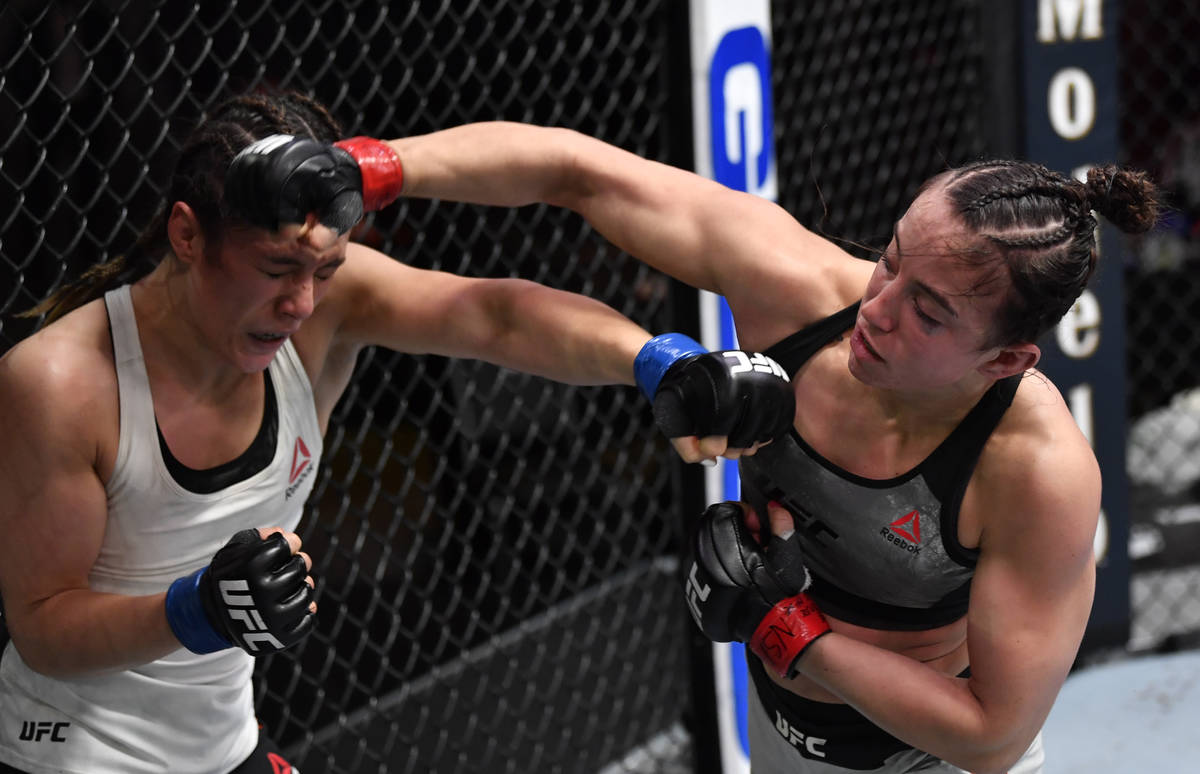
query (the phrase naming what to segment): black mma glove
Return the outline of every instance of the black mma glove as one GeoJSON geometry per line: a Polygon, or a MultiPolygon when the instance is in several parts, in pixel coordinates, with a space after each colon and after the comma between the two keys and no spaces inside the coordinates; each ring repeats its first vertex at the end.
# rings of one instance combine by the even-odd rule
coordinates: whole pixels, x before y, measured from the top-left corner
{"type": "Polygon", "coordinates": [[[829,625],[810,598],[803,592],[811,582],[795,533],[785,539],[772,535],[764,550],[746,527],[741,503],[726,501],[709,506],[694,526],[688,544],[690,554],[683,565],[689,569],[685,585],[686,598],[694,620],[707,638],[719,642],[742,641],[781,677],[794,677],[796,663],[803,652],[812,642],[829,631],[829,625]]]}
{"type": "Polygon", "coordinates": [[[309,609],[313,594],[305,579],[308,574],[303,557],[292,553],[284,536],[276,531],[264,540],[255,528],[238,531],[214,556],[211,565],[173,582],[167,593],[166,612],[172,630],[183,645],[194,653],[209,653],[236,645],[252,655],[261,655],[285,649],[304,638],[313,628],[315,616],[309,609]]]}
{"type": "Polygon", "coordinates": [[[692,339],[676,332],[650,338],[635,358],[635,377],[644,394],[652,399],[656,424],[668,438],[687,436],[727,436],[730,448],[744,448],[774,440],[786,433],[794,422],[795,396],[787,374],[778,363],[765,355],[737,350],[709,352],[692,339]]]}
{"type": "Polygon", "coordinates": [[[375,211],[395,200],[402,186],[403,174],[399,158],[393,149],[385,143],[371,138],[357,137],[331,144],[291,135],[273,135],[255,142],[237,154],[227,170],[224,197],[229,210],[252,224],[274,231],[283,223],[303,223],[308,212],[316,213],[320,222],[340,233],[345,233],[361,219],[364,211],[375,211]]]}

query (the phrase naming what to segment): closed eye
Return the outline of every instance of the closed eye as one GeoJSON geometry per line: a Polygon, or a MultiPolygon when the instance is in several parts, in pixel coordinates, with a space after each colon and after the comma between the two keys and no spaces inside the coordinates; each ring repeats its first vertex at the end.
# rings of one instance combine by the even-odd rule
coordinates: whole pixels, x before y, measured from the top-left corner
{"type": "Polygon", "coordinates": [[[920,320],[928,326],[933,327],[931,326],[941,325],[941,321],[925,313],[916,299],[913,299],[913,307],[920,320]]]}

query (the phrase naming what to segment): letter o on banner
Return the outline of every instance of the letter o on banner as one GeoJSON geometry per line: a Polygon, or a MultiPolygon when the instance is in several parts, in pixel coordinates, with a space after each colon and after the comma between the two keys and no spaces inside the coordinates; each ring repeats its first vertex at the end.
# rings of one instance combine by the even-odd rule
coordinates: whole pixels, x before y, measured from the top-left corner
{"type": "Polygon", "coordinates": [[[1069,67],[1061,70],[1054,75],[1049,84],[1047,105],[1050,122],[1056,133],[1065,139],[1076,140],[1085,136],[1092,130],[1096,117],[1096,93],[1091,77],[1085,70],[1077,67],[1069,67]]]}

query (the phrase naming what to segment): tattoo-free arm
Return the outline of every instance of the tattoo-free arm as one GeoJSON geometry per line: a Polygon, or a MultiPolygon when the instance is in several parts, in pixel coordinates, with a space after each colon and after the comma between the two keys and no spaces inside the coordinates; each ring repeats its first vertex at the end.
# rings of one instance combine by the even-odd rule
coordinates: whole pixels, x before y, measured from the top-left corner
{"type": "MultiPolygon", "coordinates": [[[[16,649],[31,669],[56,677],[115,671],[151,661],[181,647],[166,622],[163,594],[128,596],[96,592],[89,589],[88,574],[99,553],[107,519],[106,493],[97,472],[97,418],[112,415],[99,404],[106,396],[79,388],[96,380],[88,364],[96,359],[92,353],[42,335],[36,347],[28,341],[14,348],[0,362],[0,423],[9,431],[9,442],[0,446],[0,531],[6,536],[0,543],[0,587],[8,626],[16,649]]],[[[111,369],[111,364],[96,363],[94,367],[111,369]]]]}
{"type": "Polygon", "coordinates": [[[970,678],[949,677],[911,658],[833,632],[815,643],[800,662],[800,673],[850,704],[894,736],[972,772],[1005,772],[1025,751],[1044,722],[1074,660],[1090,612],[1094,586],[1092,543],[1099,506],[1099,471],[1091,451],[1072,425],[1052,448],[1033,449],[985,490],[989,504],[969,606],[967,642],[971,667],[970,678]]]}
{"type": "Polygon", "coordinates": [[[690,285],[723,294],[743,317],[770,300],[773,288],[780,289],[780,304],[806,304],[805,285],[828,283],[830,267],[846,261],[847,253],[803,227],[780,207],[760,197],[733,190],[688,171],[646,159],[574,131],[512,123],[475,123],[391,142],[406,168],[403,195],[510,207],[542,202],[575,210],[611,242],[650,265],[690,285]]]}

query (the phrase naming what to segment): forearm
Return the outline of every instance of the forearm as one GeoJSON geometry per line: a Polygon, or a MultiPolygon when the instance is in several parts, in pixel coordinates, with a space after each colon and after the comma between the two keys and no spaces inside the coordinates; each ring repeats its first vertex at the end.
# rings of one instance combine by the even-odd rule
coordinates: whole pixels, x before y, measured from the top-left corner
{"type": "Polygon", "coordinates": [[[638,352],[650,337],[648,332],[607,305],[585,296],[549,288],[531,282],[513,280],[505,282],[505,293],[495,295],[487,305],[493,324],[484,327],[492,332],[485,340],[476,340],[471,352],[462,354],[558,381],[573,384],[634,384],[633,362],[638,352]]]}
{"type": "Polygon", "coordinates": [[[32,670],[54,677],[76,677],[123,670],[158,659],[181,647],[167,623],[163,593],[144,596],[129,596],[82,590],[63,591],[22,611],[8,610],[11,633],[15,646],[32,670]]]}
{"type": "Polygon", "coordinates": [[[1022,754],[1032,739],[1024,739],[1010,728],[1006,730],[972,691],[969,679],[946,675],[919,661],[833,632],[814,643],[798,664],[800,673],[854,707],[882,729],[913,746],[973,772],[1003,771],[1022,754]]]}
{"type": "Polygon", "coordinates": [[[488,205],[510,207],[542,202],[559,203],[561,189],[569,182],[569,148],[576,135],[568,130],[505,122],[485,122],[465,125],[428,134],[389,141],[399,155],[404,169],[403,197],[434,198],[488,205]]]}

